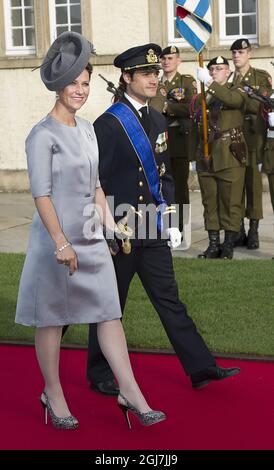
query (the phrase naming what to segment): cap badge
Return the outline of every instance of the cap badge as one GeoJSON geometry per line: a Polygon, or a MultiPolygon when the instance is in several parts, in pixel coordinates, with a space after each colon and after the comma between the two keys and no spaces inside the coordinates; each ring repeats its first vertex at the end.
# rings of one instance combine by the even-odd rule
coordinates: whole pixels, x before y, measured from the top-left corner
{"type": "Polygon", "coordinates": [[[149,49],[147,54],[146,57],[147,62],[151,64],[158,63],[158,58],[153,49],[149,49]]]}
{"type": "Polygon", "coordinates": [[[218,56],[216,60],[216,64],[223,64],[223,62],[224,62],[222,57],[220,56],[218,56]]]}
{"type": "Polygon", "coordinates": [[[177,53],[177,49],[176,46],[171,46],[170,51],[172,53],[177,53]]]}
{"type": "Polygon", "coordinates": [[[243,40],[242,43],[242,49],[249,47],[248,46],[247,42],[243,40]]]}

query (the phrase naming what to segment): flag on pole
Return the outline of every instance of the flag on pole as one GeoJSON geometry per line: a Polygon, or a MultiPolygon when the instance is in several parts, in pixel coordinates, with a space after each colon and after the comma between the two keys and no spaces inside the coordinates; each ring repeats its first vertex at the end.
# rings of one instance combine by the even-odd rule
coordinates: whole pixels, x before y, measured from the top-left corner
{"type": "Polygon", "coordinates": [[[210,0],[176,0],[177,9],[176,10],[176,28],[180,35],[199,53],[201,52],[209,38],[212,31],[212,18],[210,0]]]}

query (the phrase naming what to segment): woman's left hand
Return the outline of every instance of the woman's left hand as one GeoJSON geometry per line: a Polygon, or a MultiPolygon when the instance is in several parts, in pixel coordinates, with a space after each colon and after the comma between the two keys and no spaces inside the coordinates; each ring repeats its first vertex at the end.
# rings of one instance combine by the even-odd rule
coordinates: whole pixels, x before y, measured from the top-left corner
{"type": "Polygon", "coordinates": [[[74,250],[71,246],[72,245],[68,245],[67,247],[60,252],[57,247],[57,250],[56,259],[59,264],[63,264],[69,267],[69,274],[73,276],[74,273],[78,268],[77,256],[75,251],[74,250]]]}

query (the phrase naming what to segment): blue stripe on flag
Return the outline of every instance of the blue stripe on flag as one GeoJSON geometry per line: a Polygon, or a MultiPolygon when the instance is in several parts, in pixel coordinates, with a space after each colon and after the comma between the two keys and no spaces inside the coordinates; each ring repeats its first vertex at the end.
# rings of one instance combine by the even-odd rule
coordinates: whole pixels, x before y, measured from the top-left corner
{"type": "Polygon", "coordinates": [[[200,0],[200,1],[195,10],[193,13],[193,14],[198,16],[199,18],[203,18],[207,12],[209,7],[209,1],[207,0],[200,0]]]}
{"type": "Polygon", "coordinates": [[[190,28],[186,25],[184,21],[182,21],[178,18],[176,18],[176,27],[179,32],[182,36],[184,38],[192,45],[197,52],[200,52],[204,46],[204,42],[202,42],[190,28]]]}
{"type": "Polygon", "coordinates": [[[187,0],[176,0],[176,3],[180,6],[184,7],[184,3],[185,4],[187,0]]]}

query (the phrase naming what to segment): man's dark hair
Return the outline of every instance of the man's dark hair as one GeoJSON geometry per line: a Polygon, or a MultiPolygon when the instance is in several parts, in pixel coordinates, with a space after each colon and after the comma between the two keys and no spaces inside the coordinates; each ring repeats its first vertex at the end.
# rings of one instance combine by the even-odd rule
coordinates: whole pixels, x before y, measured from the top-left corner
{"type": "Polygon", "coordinates": [[[130,75],[131,79],[133,78],[134,74],[134,73],[139,72],[148,73],[155,72],[159,72],[159,69],[155,67],[142,67],[144,68],[139,67],[141,68],[137,68],[130,70],[122,71],[122,73],[119,80],[119,85],[113,99],[114,104],[115,102],[120,101],[126,91],[127,84],[123,78],[123,74],[126,73],[130,75]]]}
{"type": "MultiPolygon", "coordinates": [[[[127,84],[124,79],[123,76],[123,72],[120,77],[119,81],[119,85],[117,89],[117,91],[114,96],[113,101],[115,103],[121,100],[121,99],[126,91],[126,88],[127,84]]],[[[125,72],[128,73],[131,77],[132,78],[136,69],[135,69],[125,72]]]]}

